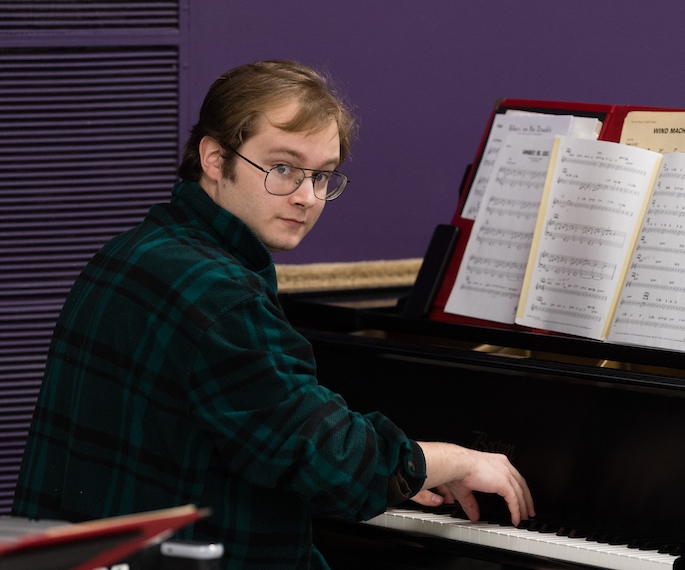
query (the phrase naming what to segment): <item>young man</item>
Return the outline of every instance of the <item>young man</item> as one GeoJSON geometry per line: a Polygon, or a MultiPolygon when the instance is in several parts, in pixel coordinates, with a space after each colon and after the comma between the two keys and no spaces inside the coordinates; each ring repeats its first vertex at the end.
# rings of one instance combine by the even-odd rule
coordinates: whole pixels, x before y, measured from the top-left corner
{"type": "Polygon", "coordinates": [[[349,113],[318,74],[296,63],[275,61],[244,66],[227,73],[212,85],[190,138],[170,204],[153,206],[141,225],[112,240],[90,262],[76,282],[59,318],[22,466],[13,512],[17,515],[78,521],[192,503],[212,509],[212,516],[181,532],[181,538],[217,540],[225,544],[225,568],[327,568],[311,541],[311,516],[315,511],[366,520],[410,496],[427,505],[458,500],[473,519],[479,515],[471,490],[498,493],[506,499],[515,522],[534,513],[526,482],[503,456],[476,452],[449,444],[415,442],[381,414],[361,415],[350,410],[343,399],[317,383],[311,345],[289,325],[279,305],[271,252],[294,249],[316,222],[326,202],[340,195],[348,179],[336,169],[348,153],[354,124],[349,113]]]}

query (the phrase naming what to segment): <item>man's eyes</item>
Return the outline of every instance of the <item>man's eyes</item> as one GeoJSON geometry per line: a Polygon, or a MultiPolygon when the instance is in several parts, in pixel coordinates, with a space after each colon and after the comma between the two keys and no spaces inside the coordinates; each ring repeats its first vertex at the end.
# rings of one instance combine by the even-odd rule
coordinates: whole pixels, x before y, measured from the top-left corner
{"type": "Polygon", "coordinates": [[[289,175],[293,174],[293,168],[287,165],[281,164],[276,164],[272,170],[281,175],[289,175]]]}
{"type": "Polygon", "coordinates": [[[323,172],[315,172],[311,175],[313,175],[316,182],[328,182],[331,176],[331,173],[321,171],[323,172]]]}
{"type": "MultiPolygon", "coordinates": [[[[283,176],[294,176],[299,174],[303,170],[298,167],[293,167],[288,165],[282,164],[277,164],[271,169],[276,173],[283,176]]],[[[326,182],[330,179],[332,174],[326,171],[312,171],[312,177],[318,182],[326,182]]]]}

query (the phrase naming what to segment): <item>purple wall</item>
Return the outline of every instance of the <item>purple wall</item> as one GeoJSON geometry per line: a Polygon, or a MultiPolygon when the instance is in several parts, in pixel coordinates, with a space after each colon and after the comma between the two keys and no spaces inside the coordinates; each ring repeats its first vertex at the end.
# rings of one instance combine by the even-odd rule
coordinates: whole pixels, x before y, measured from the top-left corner
{"type": "Polygon", "coordinates": [[[296,251],[276,255],[276,263],[300,263],[422,257],[435,224],[450,222],[458,201],[458,185],[466,166],[473,158],[496,99],[504,97],[677,107],[685,107],[685,80],[681,61],[685,41],[679,25],[685,20],[685,4],[682,0],[605,2],[578,0],[571,2],[491,0],[465,1],[456,0],[396,1],[350,0],[344,2],[253,0],[204,0],[191,3],[189,65],[193,93],[189,119],[193,121],[208,85],[219,73],[242,63],[271,58],[293,59],[329,71],[355,106],[360,125],[359,140],[342,169],[353,181],[341,198],[327,205],[317,227],[296,251]]]}

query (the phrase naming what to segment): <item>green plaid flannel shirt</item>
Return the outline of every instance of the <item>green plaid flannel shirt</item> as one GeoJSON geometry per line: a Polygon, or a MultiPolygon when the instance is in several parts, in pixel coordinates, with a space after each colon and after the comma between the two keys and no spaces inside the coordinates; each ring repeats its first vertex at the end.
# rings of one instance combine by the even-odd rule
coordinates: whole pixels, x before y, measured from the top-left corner
{"type": "Polygon", "coordinates": [[[174,187],[171,203],[153,206],[142,224],[109,242],[90,262],[75,283],[58,320],[18,482],[13,515],[77,521],[145,511],[192,503],[212,510],[212,516],[180,532],[180,539],[220,540],[226,548],[224,568],[327,568],[311,540],[311,513],[327,513],[365,520],[418,491],[426,475],[421,449],[388,419],[377,413],[363,415],[350,411],[342,397],[317,384],[312,347],[287,321],[278,302],[275,270],[270,253],[245,224],[215,204],[197,184],[183,181],[174,187]]]}

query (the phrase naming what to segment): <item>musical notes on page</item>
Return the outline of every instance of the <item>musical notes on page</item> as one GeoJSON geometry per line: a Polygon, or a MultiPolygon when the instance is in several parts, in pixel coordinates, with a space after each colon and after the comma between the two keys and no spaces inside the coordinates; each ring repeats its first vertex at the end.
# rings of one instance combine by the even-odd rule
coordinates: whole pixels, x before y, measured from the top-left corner
{"type": "Polygon", "coordinates": [[[554,139],[513,135],[508,137],[493,166],[493,174],[483,195],[482,206],[475,220],[456,281],[445,307],[445,312],[513,324],[532,242],[554,139]]]}
{"type": "Polygon", "coordinates": [[[593,259],[586,257],[577,257],[552,253],[543,250],[540,255],[538,265],[541,270],[558,275],[560,274],[598,281],[615,279],[616,271],[616,264],[597,259],[593,259]]]}
{"type": "Polygon", "coordinates": [[[560,222],[556,220],[548,220],[545,227],[545,236],[553,240],[560,239],[566,241],[575,241],[581,243],[585,243],[592,244],[596,242],[614,247],[622,248],[625,245],[627,236],[625,232],[605,228],[597,226],[593,226],[577,223],[560,222]]]}
{"type": "MultiPolygon", "coordinates": [[[[462,217],[475,220],[482,203],[482,199],[490,179],[493,174],[495,164],[501,149],[509,136],[523,136],[553,138],[557,135],[566,135],[572,130],[574,117],[567,115],[531,114],[496,114],[493,121],[481,158],[462,211],[462,217]]],[[[506,177],[516,173],[509,173],[495,172],[500,178],[502,184],[506,184],[506,177]]]]}
{"type": "Polygon", "coordinates": [[[599,339],[606,336],[608,323],[615,307],[628,265],[661,162],[661,155],[646,150],[604,141],[595,141],[558,137],[542,200],[516,320],[521,325],[599,339]]]}
{"type": "Polygon", "coordinates": [[[643,345],[685,351],[685,154],[671,153],[665,156],[627,273],[625,283],[616,311],[614,320],[608,337],[611,341],[643,345]]]}

